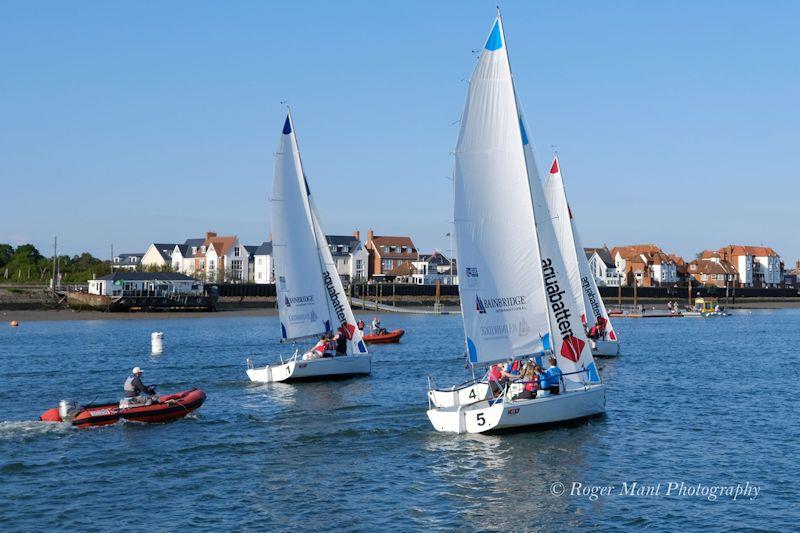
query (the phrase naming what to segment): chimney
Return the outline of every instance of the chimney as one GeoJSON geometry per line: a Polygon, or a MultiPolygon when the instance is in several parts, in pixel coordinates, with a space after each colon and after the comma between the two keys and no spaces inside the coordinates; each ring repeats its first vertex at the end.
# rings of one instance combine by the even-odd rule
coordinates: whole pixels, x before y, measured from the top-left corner
{"type": "Polygon", "coordinates": [[[369,229],[368,231],[367,240],[368,242],[373,240],[374,236],[374,233],[372,229],[369,229]]]}
{"type": "Polygon", "coordinates": [[[208,231],[206,235],[206,240],[217,237],[217,233],[216,232],[208,231]]]}
{"type": "Polygon", "coordinates": [[[271,231],[269,234],[268,242],[272,242],[273,238],[272,233],[271,231]]]}
{"type": "Polygon", "coordinates": [[[360,232],[359,230],[355,230],[353,233],[353,237],[357,240],[360,241],[360,232]]]}

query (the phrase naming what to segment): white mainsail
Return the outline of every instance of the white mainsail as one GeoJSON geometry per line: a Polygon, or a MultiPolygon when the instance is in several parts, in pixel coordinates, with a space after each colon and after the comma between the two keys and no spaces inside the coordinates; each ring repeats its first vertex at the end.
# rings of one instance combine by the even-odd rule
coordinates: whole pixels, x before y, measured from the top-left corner
{"type": "Polygon", "coordinates": [[[454,187],[454,217],[460,278],[459,288],[469,360],[473,363],[483,363],[542,352],[545,338],[550,332],[547,308],[543,305],[545,296],[536,236],[533,231],[534,219],[513,84],[502,29],[502,21],[497,17],[471,78],[455,154],[454,187]]]}
{"type": "Polygon", "coordinates": [[[278,306],[282,338],[288,340],[317,335],[345,325],[348,335],[348,353],[367,353],[356,324],[313,206],[311,195],[303,170],[291,115],[287,114],[277,153],[272,198],[273,253],[274,257],[278,306]]]}
{"type": "Polygon", "coordinates": [[[605,322],[604,330],[609,339],[615,342],[617,338],[592,273],[581,242],[572,211],[569,205],[558,159],[555,155],[545,187],[545,192],[556,229],[556,233],[577,303],[584,312],[583,319],[587,328],[592,328],[601,317],[605,322]]]}

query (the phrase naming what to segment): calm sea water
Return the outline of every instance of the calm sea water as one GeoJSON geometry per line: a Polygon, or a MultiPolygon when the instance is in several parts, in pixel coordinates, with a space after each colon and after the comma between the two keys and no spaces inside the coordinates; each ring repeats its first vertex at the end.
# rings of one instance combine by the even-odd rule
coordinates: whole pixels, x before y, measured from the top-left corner
{"type": "Polygon", "coordinates": [[[742,312],[726,319],[662,319],[615,321],[625,350],[619,359],[601,361],[602,375],[609,386],[606,416],[572,427],[496,436],[459,436],[434,432],[426,417],[426,375],[433,374],[442,385],[465,379],[460,316],[384,316],[385,325],[405,327],[408,332],[401,345],[374,347],[373,375],[341,382],[266,386],[249,383],[244,372],[246,355],[263,364],[289,349],[277,344],[277,318],[197,318],[156,320],[29,322],[18,328],[0,327],[0,530],[175,530],[191,527],[202,529],[407,530],[430,528],[541,530],[648,528],[653,530],[758,528],[793,529],[800,518],[797,395],[800,310],[742,312]],[[31,420],[64,397],[83,400],[117,398],[131,366],[143,366],[147,383],[158,383],[162,393],[199,386],[208,393],[207,403],[191,418],[163,425],[124,424],[81,431],[31,420]],[[670,482],[694,486],[759,486],[759,496],[718,496],[665,493],[670,482]],[[623,481],[662,486],[657,496],[620,495],[623,481]],[[611,494],[594,497],[573,493],[574,484],[615,486],[611,494]],[[149,355],[149,333],[157,329],[165,332],[165,353],[159,357],[149,355]]]}

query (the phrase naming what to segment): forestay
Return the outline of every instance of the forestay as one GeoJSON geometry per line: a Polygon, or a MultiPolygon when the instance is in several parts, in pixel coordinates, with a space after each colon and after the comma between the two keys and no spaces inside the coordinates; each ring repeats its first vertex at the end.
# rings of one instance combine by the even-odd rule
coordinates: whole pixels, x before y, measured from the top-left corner
{"type": "Polygon", "coordinates": [[[303,170],[291,115],[287,115],[277,153],[272,198],[273,251],[274,255],[277,296],[282,338],[287,340],[316,335],[335,329],[345,323],[349,338],[348,353],[366,353],[366,349],[357,330],[353,316],[312,203],[310,192],[303,170]]]}
{"type": "Polygon", "coordinates": [[[605,330],[610,340],[616,340],[616,336],[598,289],[583,248],[572,211],[569,205],[557,155],[553,161],[545,187],[545,192],[556,230],[556,235],[564,258],[569,280],[576,298],[576,303],[583,312],[583,319],[587,328],[593,327],[601,317],[605,320],[605,330]]]}
{"type": "Polygon", "coordinates": [[[454,187],[454,213],[460,280],[459,289],[469,358],[472,363],[483,363],[542,352],[549,327],[540,260],[534,227],[533,212],[513,86],[501,21],[498,17],[482,51],[470,81],[455,154],[454,187]]]}

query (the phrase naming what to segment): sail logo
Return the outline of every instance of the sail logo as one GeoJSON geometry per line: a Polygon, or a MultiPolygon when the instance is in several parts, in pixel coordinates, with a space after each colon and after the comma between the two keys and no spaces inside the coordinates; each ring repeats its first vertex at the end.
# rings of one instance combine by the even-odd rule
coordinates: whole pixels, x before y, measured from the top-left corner
{"type": "Polygon", "coordinates": [[[592,311],[596,318],[602,317],[602,313],[600,309],[600,304],[595,293],[591,288],[591,286],[587,277],[582,277],[581,280],[584,291],[591,307],[592,311]]]}
{"type": "Polygon", "coordinates": [[[313,295],[293,297],[289,297],[285,295],[284,298],[285,299],[284,304],[286,307],[290,307],[295,304],[300,305],[310,304],[313,303],[313,295]]]}
{"type": "Polygon", "coordinates": [[[279,281],[278,287],[281,292],[283,292],[287,291],[287,286],[286,277],[284,276],[279,276],[278,282],[279,281]]]}
{"type": "Polygon", "coordinates": [[[465,270],[466,286],[474,288],[478,287],[479,281],[479,275],[477,267],[466,267],[465,270]]]}
{"type": "Polygon", "coordinates": [[[481,314],[485,314],[488,309],[498,312],[502,312],[525,309],[526,299],[524,295],[509,297],[487,298],[481,299],[480,296],[476,295],[476,310],[481,314]]]}
{"type": "Polygon", "coordinates": [[[567,359],[577,363],[579,360],[586,342],[574,336],[571,335],[564,338],[560,351],[561,355],[567,359]]]}
{"type": "Polygon", "coordinates": [[[307,313],[289,314],[288,319],[290,323],[297,323],[318,322],[318,316],[313,309],[307,313]]]}
{"type": "Polygon", "coordinates": [[[344,323],[344,331],[345,335],[348,340],[352,340],[355,330],[356,329],[354,325],[348,323],[344,323]]]}
{"type": "Polygon", "coordinates": [[[572,329],[571,320],[571,313],[567,302],[564,297],[565,291],[560,288],[556,271],[552,264],[552,259],[542,259],[542,270],[548,301],[550,305],[552,315],[556,320],[558,331],[561,336],[563,341],[561,349],[561,355],[568,359],[577,362],[580,357],[585,342],[575,337],[572,329]]]}
{"type": "Polygon", "coordinates": [[[323,280],[327,292],[340,324],[346,324],[346,318],[344,304],[340,301],[337,289],[329,272],[326,269],[323,273],[323,280]]]}
{"type": "Polygon", "coordinates": [[[508,337],[515,334],[521,337],[525,337],[530,336],[531,332],[530,325],[523,319],[515,323],[507,323],[487,325],[481,326],[480,330],[482,338],[508,337]]]}

